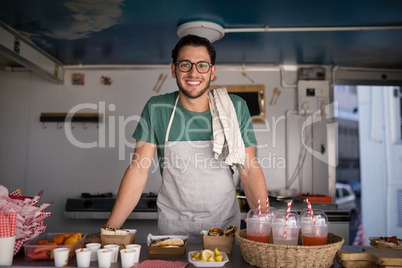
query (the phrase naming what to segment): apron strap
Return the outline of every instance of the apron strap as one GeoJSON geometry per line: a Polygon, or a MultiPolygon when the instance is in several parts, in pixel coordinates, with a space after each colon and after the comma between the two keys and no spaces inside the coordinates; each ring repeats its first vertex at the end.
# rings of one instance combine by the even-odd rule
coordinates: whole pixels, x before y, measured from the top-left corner
{"type": "Polygon", "coordinates": [[[173,120],[175,112],[179,98],[179,96],[177,96],[177,98],[175,102],[175,107],[174,105],[173,111],[170,118],[166,134],[165,141],[166,142],[168,141],[168,137],[169,137],[170,130],[173,120]]]}

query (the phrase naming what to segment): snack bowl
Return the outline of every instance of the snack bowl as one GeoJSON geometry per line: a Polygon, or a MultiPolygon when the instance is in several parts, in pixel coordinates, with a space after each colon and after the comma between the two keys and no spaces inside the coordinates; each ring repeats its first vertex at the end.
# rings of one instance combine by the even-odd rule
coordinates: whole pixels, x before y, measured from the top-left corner
{"type": "Polygon", "coordinates": [[[46,240],[50,242],[52,241],[54,236],[64,233],[43,233],[24,244],[25,258],[28,261],[44,260],[48,260],[53,259],[53,249],[60,248],[69,248],[70,250],[69,255],[69,259],[76,255],[75,251],[76,249],[85,247],[85,243],[87,234],[82,232],[82,238],[73,244],[67,245],[38,245],[39,240],[46,240]]]}
{"type": "Polygon", "coordinates": [[[225,252],[221,252],[222,256],[223,256],[223,260],[219,262],[209,262],[193,261],[192,258],[192,254],[199,252],[197,251],[190,251],[188,254],[188,260],[193,266],[198,267],[223,267],[228,261],[229,263],[229,259],[226,253],[225,252]]]}
{"type": "Polygon", "coordinates": [[[219,251],[224,252],[230,254],[231,252],[234,241],[234,235],[232,236],[218,236],[208,235],[208,231],[206,230],[201,231],[201,232],[203,247],[203,249],[207,249],[214,250],[216,247],[219,251]]]}

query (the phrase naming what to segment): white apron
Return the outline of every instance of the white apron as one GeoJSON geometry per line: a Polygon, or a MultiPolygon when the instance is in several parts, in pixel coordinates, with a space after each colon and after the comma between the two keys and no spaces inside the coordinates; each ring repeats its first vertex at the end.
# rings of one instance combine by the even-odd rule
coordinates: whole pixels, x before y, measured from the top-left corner
{"type": "Polygon", "coordinates": [[[215,159],[212,148],[213,144],[212,141],[179,141],[169,142],[168,139],[178,101],[178,97],[177,99],[168,126],[165,140],[164,155],[164,163],[162,179],[162,184],[157,198],[158,214],[158,232],[162,235],[176,235],[180,234],[184,235],[189,234],[189,243],[201,243],[202,239],[200,234],[201,230],[207,230],[213,227],[218,227],[224,230],[231,225],[235,225],[240,227],[240,212],[236,196],[235,186],[229,166],[222,161],[215,159]]]}

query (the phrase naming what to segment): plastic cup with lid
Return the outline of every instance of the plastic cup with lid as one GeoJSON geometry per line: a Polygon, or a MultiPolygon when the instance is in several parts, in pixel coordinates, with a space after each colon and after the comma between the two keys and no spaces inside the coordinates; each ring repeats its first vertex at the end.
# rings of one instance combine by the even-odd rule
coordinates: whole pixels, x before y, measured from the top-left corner
{"type": "Polygon", "coordinates": [[[294,211],[290,211],[287,217],[287,210],[277,210],[274,217],[272,224],[273,244],[290,245],[297,245],[298,243],[299,232],[300,228],[300,224],[299,215],[294,211]]]}
{"type": "Polygon", "coordinates": [[[275,209],[274,208],[270,208],[267,213],[267,210],[261,211],[261,218],[258,209],[250,210],[247,215],[247,218],[245,219],[247,231],[247,239],[257,242],[269,243],[270,239],[271,231],[271,227],[275,209]]]}
{"type": "Polygon", "coordinates": [[[304,210],[301,212],[300,219],[301,226],[303,241],[303,245],[308,246],[319,245],[323,245],[327,244],[327,241],[329,224],[327,216],[322,210],[313,210],[313,218],[311,215],[309,210],[304,210]]]}

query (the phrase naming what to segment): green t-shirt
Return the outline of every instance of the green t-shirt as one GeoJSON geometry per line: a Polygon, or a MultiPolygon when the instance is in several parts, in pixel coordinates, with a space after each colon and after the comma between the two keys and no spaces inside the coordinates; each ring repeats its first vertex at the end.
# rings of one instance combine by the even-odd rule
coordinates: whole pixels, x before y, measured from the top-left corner
{"type": "MultiPolygon", "coordinates": [[[[168,94],[151,97],[143,109],[140,120],[133,135],[135,139],[150,143],[157,144],[157,151],[159,162],[159,166],[162,174],[165,138],[169,122],[174,106],[176,99],[179,93],[176,91],[168,94]]],[[[179,100],[169,134],[168,141],[184,141],[213,140],[212,117],[210,110],[201,113],[189,111],[182,106],[179,100]]],[[[256,146],[257,144],[249,111],[245,101],[237,95],[229,94],[229,96],[234,105],[238,120],[241,133],[245,147],[256,146]]]]}

